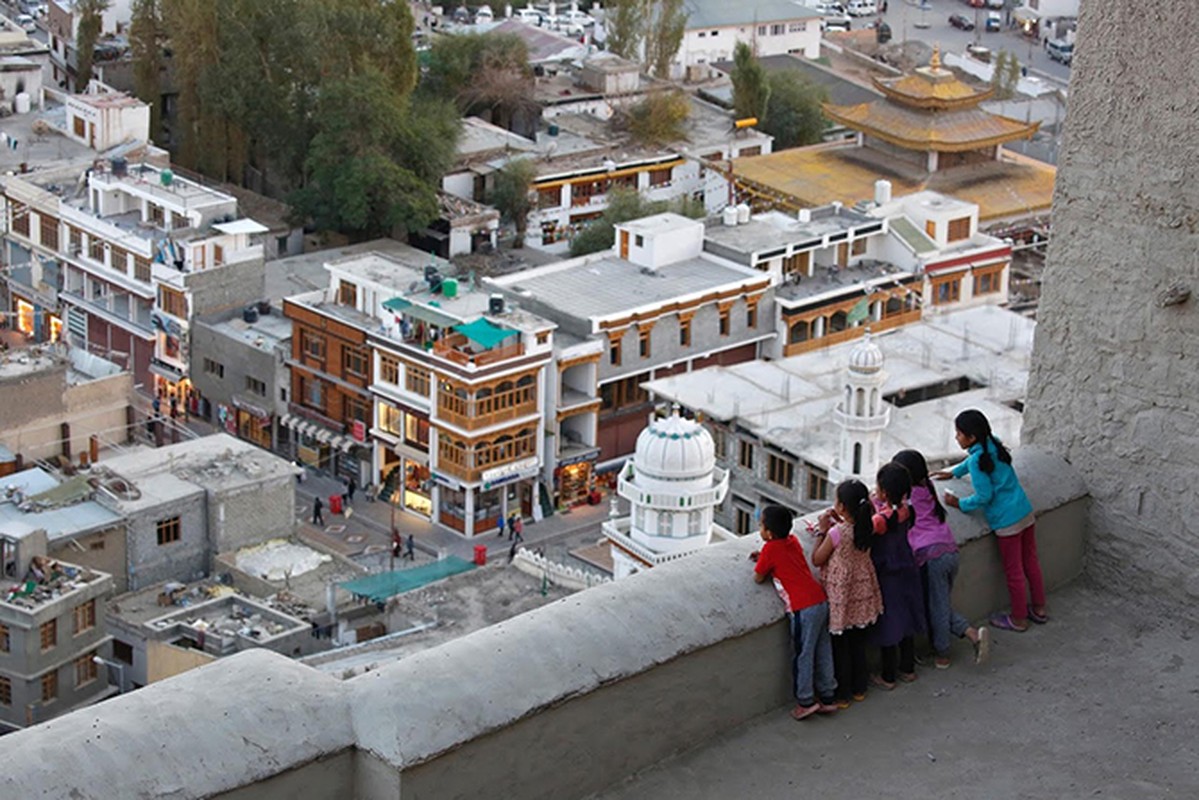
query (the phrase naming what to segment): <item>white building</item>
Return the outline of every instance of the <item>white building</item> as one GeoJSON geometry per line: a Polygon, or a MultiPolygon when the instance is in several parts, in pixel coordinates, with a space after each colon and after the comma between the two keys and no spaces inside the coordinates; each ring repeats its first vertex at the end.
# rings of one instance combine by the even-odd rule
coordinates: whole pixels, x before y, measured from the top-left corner
{"type": "Polygon", "coordinates": [[[786,54],[793,54],[814,60],[820,56],[821,13],[789,0],[758,0],[752,3],[741,3],[724,0],[687,0],[688,20],[674,66],[678,73],[697,80],[707,78],[709,64],[732,59],[736,42],[746,42],[758,57],[786,54]]]}
{"type": "Polygon", "coordinates": [[[150,123],[150,105],[124,92],[120,92],[98,80],[92,80],[83,93],[65,96],[66,121],[65,136],[94,150],[103,151],[122,143],[147,139],[150,123]]]}
{"type": "Polygon", "coordinates": [[[634,458],[625,464],[619,478],[617,493],[632,505],[628,517],[614,516],[603,524],[603,531],[611,545],[614,577],[618,579],[687,555],[709,544],[732,538],[732,533],[714,523],[714,509],[724,501],[729,485],[729,471],[717,467],[713,439],[702,424],[679,416],[677,405],[671,416],[651,421],[638,437],[634,458]]]}
{"type": "Polygon", "coordinates": [[[883,367],[885,360],[882,352],[868,333],[851,351],[845,377],[844,394],[833,415],[841,433],[839,453],[830,471],[830,479],[835,482],[851,477],[870,483],[878,469],[882,455],[880,451],[881,437],[890,420],[890,405],[883,400],[882,393],[887,380],[883,367]]]}

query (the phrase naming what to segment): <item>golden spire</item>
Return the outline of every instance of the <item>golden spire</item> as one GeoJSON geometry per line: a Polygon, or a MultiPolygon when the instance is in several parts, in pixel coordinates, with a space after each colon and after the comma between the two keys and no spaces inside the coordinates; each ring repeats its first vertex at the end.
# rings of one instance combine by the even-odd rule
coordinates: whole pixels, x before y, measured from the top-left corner
{"type": "Polygon", "coordinates": [[[935,44],[932,56],[929,65],[930,69],[937,70],[941,68],[941,60],[939,48],[939,44],[935,44]]]}

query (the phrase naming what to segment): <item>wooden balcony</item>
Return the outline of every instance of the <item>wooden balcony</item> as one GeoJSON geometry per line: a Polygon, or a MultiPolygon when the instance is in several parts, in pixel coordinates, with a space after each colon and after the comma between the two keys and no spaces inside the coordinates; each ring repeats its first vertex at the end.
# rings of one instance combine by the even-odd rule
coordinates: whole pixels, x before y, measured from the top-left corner
{"type": "Polygon", "coordinates": [[[524,355],[523,345],[518,339],[512,343],[474,352],[470,341],[466,337],[459,334],[453,334],[437,340],[433,347],[434,355],[460,365],[480,367],[524,355]]]}
{"type": "Polygon", "coordinates": [[[841,330],[792,344],[785,345],[783,352],[784,357],[813,351],[862,337],[868,327],[874,334],[919,321],[922,316],[922,311],[918,308],[912,310],[895,314],[879,320],[841,330]]]}

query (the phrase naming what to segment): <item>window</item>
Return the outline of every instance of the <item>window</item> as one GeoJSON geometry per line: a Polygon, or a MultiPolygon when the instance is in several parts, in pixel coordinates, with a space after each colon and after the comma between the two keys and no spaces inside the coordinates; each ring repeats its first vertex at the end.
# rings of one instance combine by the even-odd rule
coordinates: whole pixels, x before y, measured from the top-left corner
{"type": "Polygon", "coordinates": [[[245,381],[245,390],[257,396],[264,397],[267,395],[267,388],[265,382],[251,376],[246,376],[245,381]]]}
{"type": "Polygon", "coordinates": [[[131,666],[133,662],[133,646],[120,640],[114,639],[112,643],[113,651],[113,658],[117,661],[131,666]]]}
{"type": "Polygon", "coordinates": [[[757,327],[757,322],[758,318],[757,311],[757,306],[755,302],[754,304],[748,304],[746,312],[746,324],[748,328],[752,329],[757,327]]]}
{"type": "Polygon", "coordinates": [[[772,24],[770,27],[770,35],[783,35],[786,31],[786,26],[783,24],[772,24]]]}
{"type": "Polygon", "coordinates": [[[13,231],[27,237],[29,236],[30,226],[30,213],[27,206],[15,202],[11,204],[11,225],[13,231]]]}
{"type": "Polygon", "coordinates": [[[140,256],[134,256],[134,276],[136,280],[147,283],[151,283],[151,264],[149,260],[140,256]]]}
{"type": "Polygon", "coordinates": [[[545,331],[536,333],[535,338],[537,345],[543,345],[548,344],[550,335],[550,331],[545,331]]]}
{"type": "Polygon", "coordinates": [[[995,293],[1001,290],[1001,270],[993,270],[988,272],[976,274],[974,278],[974,286],[973,293],[977,295],[995,293]]]}
{"type": "Polygon", "coordinates": [[[313,378],[305,378],[301,380],[301,387],[302,401],[304,404],[314,408],[320,409],[324,409],[324,395],[322,382],[313,378]]]}
{"type": "Polygon", "coordinates": [[[344,421],[349,427],[354,421],[361,422],[365,425],[369,425],[370,407],[368,403],[356,397],[347,396],[344,401],[344,421]]]}
{"type": "Polygon", "coordinates": [[[766,36],[769,28],[765,25],[760,25],[757,29],[757,34],[760,36],[766,36]]]}
{"type": "Polygon", "coordinates": [[[301,333],[301,346],[302,354],[307,357],[321,362],[325,361],[326,345],[324,337],[304,329],[301,333]]]}
{"type": "Polygon", "coordinates": [[[806,29],[806,22],[793,22],[789,24],[788,30],[793,33],[804,32],[806,29]]]}
{"type": "Polygon", "coordinates": [[[808,500],[826,500],[828,495],[828,482],[827,475],[815,470],[811,470],[808,476],[808,500]]]}
{"type": "Polygon", "coordinates": [[[620,366],[621,362],[621,340],[616,338],[610,339],[609,360],[610,365],[615,366],[620,366]]]}
{"type": "Polygon", "coordinates": [[[730,309],[726,309],[719,310],[719,332],[721,336],[727,336],[731,333],[730,316],[730,309]]]}
{"type": "Polygon", "coordinates": [[[46,704],[53,701],[57,698],[58,684],[58,680],[57,671],[51,671],[42,677],[41,682],[41,701],[46,704]]]}
{"type": "Polygon", "coordinates": [[[634,241],[635,247],[640,248],[644,248],[644,237],[640,234],[635,234],[634,241]]]}
{"type": "Polygon", "coordinates": [[[413,393],[425,396],[429,395],[430,381],[430,373],[427,369],[410,365],[406,365],[405,372],[405,386],[407,390],[413,393]]]}
{"type": "Polygon", "coordinates": [[[690,347],[691,343],[691,319],[680,319],[679,326],[679,344],[683,347],[690,347]]]}
{"type": "Polygon", "coordinates": [[[357,288],[355,284],[344,280],[339,281],[338,298],[338,303],[347,306],[356,307],[357,303],[357,288]]]}
{"type": "Polygon", "coordinates": [[[399,364],[398,360],[390,356],[384,355],[380,355],[379,364],[379,372],[378,379],[383,382],[389,383],[395,385],[399,385],[399,364]]]}
{"type": "Polygon", "coordinates": [[[205,357],[203,360],[203,368],[205,373],[221,379],[223,379],[224,371],[224,365],[212,359],[205,357]]]}
{"type": "Polygon", "coordinates": [[[0,706],[8,707],[12,705],[12,697],[11,682],[9,678],[0,676],[0,706]]]}
{"type": "Polygon", "coordinates": [[[768,458],[768,480],[780,486],[790,489],[794,487],[794,464],[790,461],[774,454],[770,454],[768,458]]]}
{"type": "Polygon", "coordinates": [[[961,278],[956,278],[942,281],[933,285],[933,305],[939,305],[957,302],[960,298],[961,278]]]}
{"type": "Polygon", "coordinates": [[[94,599],[76,607],[73,614],[74,622],[74,634],[78,635],[94,628],[96,623],[96,605],[94,599]]]}
{"type": "Polygon", "coordinates": [[[627,408],[642,405],[648,401],[648,395],[640,385],[650,379],[650,373],[646,372],[607,383],[600,387],[602,411],[617,411],[627,408]]]}
{"type": "Polygon", "coordinates": [[[6,653],[10,651],[10,639],[9,630],[7,626],[0,624],[0,652],[6,653]]]}
{"type": "Polygon", "coordinates": [[[75,669],[75,687],[79,688],[93,682],[97,679],[98,670],[98,666],[94,660],[96,654],[94,651],[76,659],[74,663],[75,669]]]}
{"type": "Polygon", "coordinates": [[[379,428],[384,431],[393,435],[398,436],[402,434],[402,414],[398,408],[387,404],[380,404],[379,409],[379,428]]]}
{"type": "Polygon", "coordinates": [[[866,237],[853,240],[851,247],[851,254],[855,256],[860,256],[866,254],[867,241],[866,237]]]}
{"type": "Polygon", "coordinates": [[[40,214],[40,242],[42,246],[54,250],[58,250],[59,244],[59,221],[54,217],[44,214],[40,214]]]}
{"type": "Polygon", "coordinates": [[[128,274],[128,266],[129,256],[128,252],[116,247],[110,246],[110,251],[109,264],[110,268],[122,274],[128,274]]]}
{"type": "Polygon", "coordinates": [[[543,188],[538,190],[538,209],[557,208],[561,206],[561,187],[555,186],[551,188],[543,188]]]}
{"type": "Polygon", "coordinates": [[[935,220],[927,220],[925,224],[925,231],[927,235],[931,238],[936,239],[936,232],[937,228],[935,220]]]}
{"type": "Polygon", "coordinates": [[[751,157],[761,155],[761,147],[756,145],[754,146],[740,149],[737,153],[737,157],[751,157]]]}
{"type": "Polygon", "coordinates": [[[753,469],[754,465],[754,447],[752,443],[744,440],[739,441],[739,463],[741,467],[748,469],[753,469]]]}
{"type": "Polygon", "coordinates": [[[346,373],[359,377],[365,377],[367,374],[367,354],[362,350],[357,348],[347,347],[343,349],[343,367],[346,373]]]}
{"type": "Polygon", "coordinates": [[[81,254],[83,249],[83,245],[82,232],[77,228],[68,225],[68,253],[73,256],[81,254]]]}
{"type": "Polygon", "coordinates": [[[430,425],[428,421],[415,416],[412,414],[407,414],[405,418],[404,438],[406,443],[417,446],[421,448],[427,448],[430,440],[430,425]]]}
{"type": "Polygon", "coordinates": [[[651,344],[650,337],[652,332],[648,329],[643,329],[639,331],[639,354],[641,358],[649,358],[651,354],[651,344]]]}
{"type": "Polygon", "coordinates": [[[184,293],[173,288],[160,284],[159,289],[158,305],[162,311],[172,316],[182,319],[187,319],[187,302],[184,293]]]}
{"type": "Polygon", "coordinates": [[[156,525],[156,532],[157,544],[160,546],[179,541],[181,537],[181,520],[179,516],[173,517],[158,521],[156,525]]]}
{"type": "Polygon", "coordinates": [[[86,135],[86,124],[84,118],[72,115],[73,130],[75,135],[80,138],[84,138],[86,135]]]}
{"type": "Polygon", "coordinates": [[[651,187],[662,186],[668,185],[671,180],[671,168],[651,170],[649,174],[649,183],[651,187]]]}
{"type": "Polygon", "coordinates": [[[50,620],[40,626],[40,643],[41,651],[44,652],[55,647],[57,643],[57,620],[50,620]]]}
{"type": "Polygon", "coordinates": [[[734,532],[741,537],[752,533],[753,514],[753,510],[737,505],[734,508],[734,532]]]}
{"type": "Polygon", "coordinates": [[[713,425],[710,429],[714,444],[714,453],[717,459],[721,459],[725,458],[727,451],[727,435],[724,428],[713,425]]]}
{"type": "Polygon", "coordinates": [[[969,238],[970,234],[971,220],[969,216],[948,221],[947,240],[953,242],[969,238]]]}

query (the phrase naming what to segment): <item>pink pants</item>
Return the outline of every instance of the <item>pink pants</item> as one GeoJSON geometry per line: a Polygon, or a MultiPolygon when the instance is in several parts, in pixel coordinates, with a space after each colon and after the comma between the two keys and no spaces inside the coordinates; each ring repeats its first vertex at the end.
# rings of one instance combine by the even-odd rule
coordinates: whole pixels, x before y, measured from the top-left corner
{"type": "Polygon", "coordinates": [[[1014,620],[1021,621],[1028,619],[1028,593],[1031,592],[1032,606],[1041,607],[1045,605],[1046,599],[1042,575],[1036,551],[1035,525],[1030,525],[1017,534],[1003,537],[997,537],[1004,568],[1011,605],[1011,616],[1014,620]],[[1028,586],[1026,591],[1026,578],[1028,586]]]}

